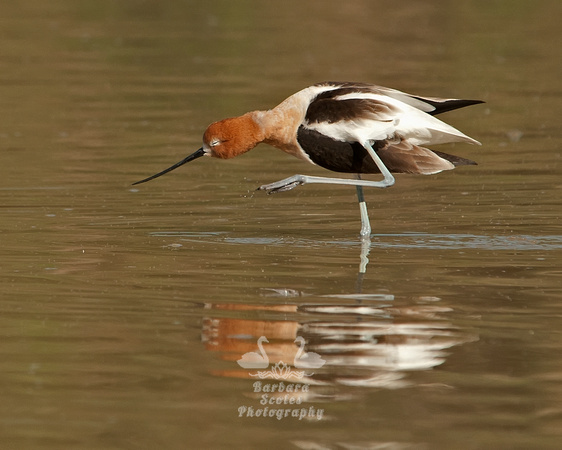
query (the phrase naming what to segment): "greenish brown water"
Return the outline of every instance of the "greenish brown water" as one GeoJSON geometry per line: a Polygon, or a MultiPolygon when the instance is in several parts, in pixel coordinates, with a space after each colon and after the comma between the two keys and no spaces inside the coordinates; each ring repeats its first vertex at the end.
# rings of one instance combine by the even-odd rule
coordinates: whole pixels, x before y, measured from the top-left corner
{"type": "Polygon", "coordinates": [[[368,448],[559,448],[562,426],[562,225],[562,135],[559,120],[562,66],[560,18],[560,1],[436,1],[266,2],[48,1],[27,0],[0,4],[0,218],[0,449],[368,448]],[[443,115],[444,119],[484,144],[439,147],[480,163],[430,177],[400,176],[392,189],[366,191],[374,232],[369,249],[358,241],[359,220],[354,187],[308,186],[270,196],[254,191],[258,186],[298,173],[325,176],[326,172],[264,145],[231,161],[198,160],[158,180],[132,188],[131,183],[162,169],[200,147],[202,131],[214,120],[272,106],[306,85],[329,79],[372,82],[427,96],[479,98],[488,103],[443,115]],[[235,362],[245,353],[257,351],[256,340],[264,334],[271,364],[294,360],[297,335],[306,338],[306,351],[316,352],[327,362],[306,379],[310,392],[294,395],[301,408],[323,410],[322,419],[239,417],[241,407],[263,408],[252,377],[235,362]]]}

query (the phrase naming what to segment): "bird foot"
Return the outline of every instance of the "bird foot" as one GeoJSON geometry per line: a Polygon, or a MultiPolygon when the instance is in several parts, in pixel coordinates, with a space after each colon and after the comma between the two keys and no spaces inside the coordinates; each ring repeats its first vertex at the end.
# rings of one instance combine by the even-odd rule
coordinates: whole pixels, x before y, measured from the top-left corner
{"type": "Polygon", "coordinates": [[[267,192],[267,194],[271,194],[291,190],[305,183],[306,182],[298,178],[296,180],[294,176],[290,178],[286,179],[273,183],[265,185],[260,186],[257,190],[263,190],[267,192]]]}

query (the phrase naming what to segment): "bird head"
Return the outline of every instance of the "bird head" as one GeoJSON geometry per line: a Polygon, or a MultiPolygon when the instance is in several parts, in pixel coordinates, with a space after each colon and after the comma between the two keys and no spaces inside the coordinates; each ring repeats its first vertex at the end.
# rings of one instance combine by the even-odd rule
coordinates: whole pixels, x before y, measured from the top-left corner
{"type": "Polygon", "coordinates": [[[237,156],[250,150],[263,140],[263,133],[260,126],[254,121],[251,112],[239,117],[225,119],[211,124],[206,130],[203,136],[203,146],[182,160],[158,173],[132,184],[135,185],[146,182],[161,176],[189,162],[202,156],[210,156],[222,159],[228,159],[237,156]]]}

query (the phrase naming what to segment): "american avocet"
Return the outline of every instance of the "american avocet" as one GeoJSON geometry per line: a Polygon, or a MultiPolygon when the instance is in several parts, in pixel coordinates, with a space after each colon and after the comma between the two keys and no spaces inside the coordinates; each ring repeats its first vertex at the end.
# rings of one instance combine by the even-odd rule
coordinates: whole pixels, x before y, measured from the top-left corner
{"type": "Polygon", "coordinates": [[[271,193],[289,190],[306,183],[324,183],[356,186],[360,207],[362,224],[361,237],[369,236],[371,231],[362,186],[385,188],[394,184],[395,180],[391,173],[433,174],[462,165],[475,165],[474,161],[421,147],[425,145],[457,142],[480,143],[447,124],[435,118],[436,114],[483,102],[476,100],[446,99],[411,95],[397,90],[369,84],[344,82],[324,82],[306,88],[289,97],[276,107],[267,111],[252,111],[238,117],[228,118],[211,124],[204,133],[202,147],[176,164],[135,184],[149,181],[201,156],[210,156],[222,159],[228,159],[246,152],[263,142],[271,145],[308,162],[336,172],[356,174],[356,179],[347,179],[297,175],[257,188],[271,193]],[[382,173],[382,181],[362,180],[360,174],[382,173]]]}

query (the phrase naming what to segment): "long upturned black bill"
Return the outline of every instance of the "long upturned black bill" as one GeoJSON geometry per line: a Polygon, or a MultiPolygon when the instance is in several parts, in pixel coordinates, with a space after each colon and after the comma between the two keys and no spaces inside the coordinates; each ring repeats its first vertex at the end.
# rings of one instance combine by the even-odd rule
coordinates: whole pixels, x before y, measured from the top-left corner
{"type": "Polygon", "coordinates": [[[193,160],[205,155],[205,151],[202,147],[195,152],[177,163],[166,169],[156,174],[134,183],[132,184],[135,185],[140,184],[149,181],[167,173],[193,160]]]}

